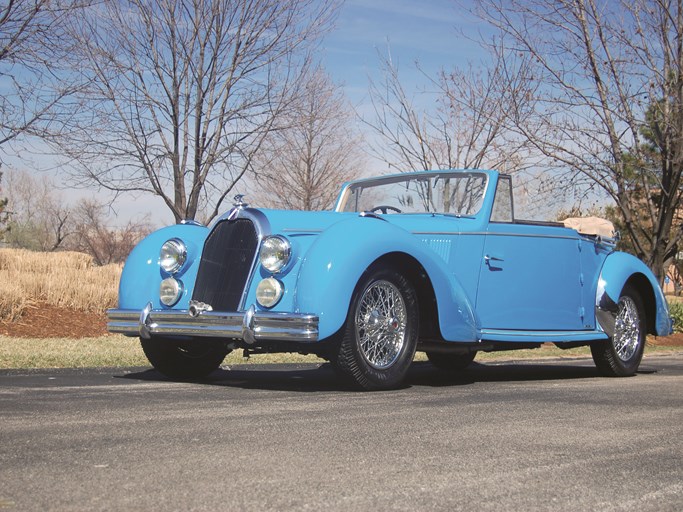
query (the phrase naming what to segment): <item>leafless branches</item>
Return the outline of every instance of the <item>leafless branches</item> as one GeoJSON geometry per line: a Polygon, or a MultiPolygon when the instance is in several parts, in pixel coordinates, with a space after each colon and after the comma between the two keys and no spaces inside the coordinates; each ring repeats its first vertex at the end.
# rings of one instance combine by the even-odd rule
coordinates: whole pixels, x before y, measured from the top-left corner
{"type": "Polygon", "coordinates": [[[465,69],[442,70],[436,77],[428,77],[431,91],[419,93],[405,89],[391,55],[381,58],[382,79],[380,83],[372,83],[370,90],[375,117],[364,121],[382,137],[375,152],[392,167],[400,171],[451,168],[494,168],[509,172],[520,170],[528,165],[528,143],[508,128],[508,114],[512,113],[521,119],[526,118],[531,92],[528,88],[527,63],[508,60],[501,53],[495,56],[494,65],[480,70],[472,66],[465,69]]]}
{"type": "Polygon", "coordinates": [[[64,56],[70,52],[70,43],[63,32],[64,22],[70,15],[75,16],[88,0],[10,0],[0,6],[0,81],[3,91],[0,97],[0,146],[15,139],[22,134],[42,136],[51,130],[53,123],[69,115],[69,107],[65,110],[56,109],[75,91],[79,77],[62,73],[60,66],[64,56]]]}
{"type": "Polygon", "coordinates": [[[73,236],[68,245],[70,249],[90,254],[97,265],[104,265],[123,262],[138,242],[152,231],[152,227],[147,219],[128,221],[123,227],[115,228],[108,225],[106,220],[108,216],[107,206],[92,200],[83,200],[73,209],[73,236]]]}
{"type": "MultiPolygon", "coordinates": [[[[7,198],[2,198],[2,189],[0,186],[0,241],[2,236],[6,230],[5,225],[8,219],[8,213],[5,211],[7,206],[8,202],[7,198]]],[[[2,173],[0,170],[0,183],[2,180],[2,173]]]]}
{"type": "Polygon", "coordinates": [[[97,9],[89,10],[84,17],[72,20],[71,30],[80,47],[74,56],[74,67],[89,78],[90,86],[80,95],[84,108],[71,119],[67,136],[56,140],[61,150],[68,154],[82,184],[94,184],[115,191],[142,191],[160,196],[177,221],[195,218],[202,207],[206,220],[216,216],[233,187],[253,166],[253,156],[280,115],[287,111],[294,77],[311,45],[328,26],[335,8],[332,1],[298,0],[102,0],[97,9]]]}
{"type": "Polygon", "coordinates": [[[361,150],[361,141],[352,126],[353,117],[352,110],[346,102],[342,91],[320,67],[301,78],[297,99],[289,111],[280,121],[278,126],[266,137],[263,149],[256,159],[257,169],[258,202],[267,206],[291,209],[319,210],[331,207],[342,183],[358,176],[361,150]]]}
{"type": "Polygon", "coordinates": [[[9,226],[10,230],[5,236],[5,240],[10,246],[42,251],[52,251],[63,248],[66,241],[73,233],[73,221],[70,208],[66,206],[60,194],[55,191],[54,184],[46,177],[35,179],[25,172],[12,171],[6,174],[6,185],[5,190],[8,196],[8,207],[10,215],[9,226]]]}
{"type": "Polygon", "coordinates": [[[97,265],[104,265],[115,262],[123,262],[132,249],[141,239],[153,230],[148,218],[130,220],[122,226],[114,226],[110,224],[111,213],[107,205],[91,199],[80,200],[76,205],[67,204],[62,195],[56,191],[54,183],[46,176],[35,178],[26,172],[13,171],[7,174],[7,189],[10,213],[9,231],[5,236],[5,242],[12,247],[41,251],[74,250],[90,254],[97,265]]]}
{"type": "Polygon", "coordinates": [[[520,134],[532,142],[553,164],[562,168],[572,184],[581,181],[598,186],[614,199],[637,253],[663,279],[665,264],[677,252],[682,233],[680,228],[673,229],[675,212],[681,207],[681,179],[683,151],[683,2],[679,0],[642,0],[615,2],[592,0],[561,0],[554,2],[535,0],[480,0],[479,15],[499,29],[502,44],[511,52],[524,56],[533,66],[531,76],[536,90],[534,110],[527,119],[515,124],[520,134]]]}

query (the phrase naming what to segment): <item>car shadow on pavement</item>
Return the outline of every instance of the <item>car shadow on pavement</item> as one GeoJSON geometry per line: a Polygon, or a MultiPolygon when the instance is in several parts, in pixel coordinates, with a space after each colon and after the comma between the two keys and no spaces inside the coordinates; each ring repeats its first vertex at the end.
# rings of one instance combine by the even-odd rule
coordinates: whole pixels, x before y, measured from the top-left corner
{"type": "Polygon", "coordinates": [[[550,381],[595,378],[602,378],[594,366],[588,366],[568,364],[553,364],[518,362],[513,361],[502,363],[482,363],[474,362],[465,369],[457,372],[448,372],[436,369],[429,362],[421,362],[413,363],[409,377],[411,384],[429,386],[447,385],[457,383],[496,382],[535,381],[550,381]]]}
{"type": "MultiPolygon", "coordinates": [[[[594,378],[603,378],[594,366],[585,364],[545,363],[512,362],[500,363],[472,363],[467,369],[456,372],[448,372],[437,369],[428,362],[414,362],[411,367],[402,388],[417,386],[428,387],[440,387],[469,385],[479,382],[550,381],[594,378]]],[[[357,391],[358,389],[338,375],[329,364],[248,364],[219,368],[205,379],[190,381],[195,384],[253,389],[307,392],[336,391],[357,391]]],[[[115,376],[119,378],[146,381],[174,382],[153,369],[115,376]]]]}
{"type": "MultiPolygon", "coordinates": [[[[334,391],[353,391],[354,387],[337,376],[328,364],[316,364],[266,364],[232,365],[228,367],[222,367],[211,373],[208,377],[196,380],[175,382],[190,382],[194,384],[232,387],[250,389],[275,390],[305,392],[334,391]]],[[[152,369],[116,376],[120,378],[148,381],[171,382],[175,381],[152,369]]]]}

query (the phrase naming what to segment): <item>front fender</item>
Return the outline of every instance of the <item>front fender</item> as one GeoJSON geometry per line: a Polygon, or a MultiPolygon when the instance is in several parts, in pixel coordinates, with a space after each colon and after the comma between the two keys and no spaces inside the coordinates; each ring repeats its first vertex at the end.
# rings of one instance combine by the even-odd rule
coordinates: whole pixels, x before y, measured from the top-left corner
{"type": "Polygon", "coordinates": [[[159,264],[159,255],[161,247],[166,241],[172,238],[180,238],[186,245],[188,254],[186,263],[176,277],[182,281],[184,290],[183,295],[176,307],[185,308],[189,307],[189,297],[194,287],[198,267],[204,242],[210,230],[204,226],[182,224],[169,226],[153,232],[139,243],[129,255],[124,266],[119,286],[119,309],[142,309],[151,301],[154,308],[167,308],[159,301],[159,287],[162,279],[166,277],[159,264]]]}
{"type": "Polygon", "coordinates": [[[629,282],[633,282],[641,291],[646,308],[654,318],[650,328],[651,333],[661,336],[665,336],[673,333],[672,324],[667,303],[663,293],[653,273],[641,260],[629,254],[621,252],[615,252],[607,256],[602,268],[596,292],[596,314],[599,324],[607,334],[613,335],[613,316],[616,312],[616,305],[624,287],[629,282]]]}
{"type": "Polygon", "coordinates": [[[355,287],[365,271],[382,256],[393,253],[407,254],[415,259],[422,265],[432,284],[436,298],[441,333],[444,339],[454,341],[476,341],[479,324],[472,303],[455,276],[438,257],[429,251],[428,247],[410,233],[384,220],[370,217],[355,217],[331,226],[314,242],[305,256],[299,271],[295,299],[297,311],[318,314],[320,339],[327,338],[339,330],[345,322],[355,287]]]}

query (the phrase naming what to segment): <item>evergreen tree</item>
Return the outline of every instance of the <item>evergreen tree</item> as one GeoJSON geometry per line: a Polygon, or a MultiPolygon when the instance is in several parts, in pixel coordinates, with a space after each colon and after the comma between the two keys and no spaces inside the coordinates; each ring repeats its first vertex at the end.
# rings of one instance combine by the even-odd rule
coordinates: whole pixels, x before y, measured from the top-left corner
{"type": "Polygon", "coordinates": [[[655,236],[663,205],[668,205],[671,211],[671,217],[668,230],[661,235],[669,242],[663,263],[661,279],[673,270],[675,274],[678,269],[671,268],[682,263],[677,259],[681,249],[679,241],[683,238],[683,213],[681,209],[680,184],[672,188],[679,193],[669,193],[668,198],[664,186],[668,166],[677,165],[664,156],[669,153],[662,131],[663,124],[662,113],[667,106],[665,101],[651,103],[645,114],[645,122],[639,127],[639,132],[644,142],[638,146],[637,151],[622,154],[624,176],[622,195],[630,202],[631,228],[629,230],[622,211],[615,207],[607,207],[606,215],[620,232],[622,236],[618,249],[631,253],[645,261],[654,250],[653,246],[659,238],[655,236]]]}

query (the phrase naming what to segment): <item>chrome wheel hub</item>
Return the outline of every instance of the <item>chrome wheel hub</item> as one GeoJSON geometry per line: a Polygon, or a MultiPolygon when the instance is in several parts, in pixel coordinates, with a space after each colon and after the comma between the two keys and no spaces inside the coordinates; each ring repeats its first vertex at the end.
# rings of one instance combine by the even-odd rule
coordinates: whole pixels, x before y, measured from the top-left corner
{"type": "Polygon", "coordinates": [[[638,309],[634,301],[629,296],[624,296],[619,300],[618,311],[615,323],[615,330],[612,342],[617,356],[623,361],[627,361],[631,359],[638,349],[641,342],[641,325],[638,309]]]}
{"type": "Polygon", "coordinates": [[[373,283],[365,290],[358,303],[355,317],[356,333],[360,350],[363,356],[370,365],[377,369],[385,369],[391,366],[398,358],[404,346],[407,321],[406,305],[400,292],[395,285],[387,281],[378,281],[373,283]]]}

